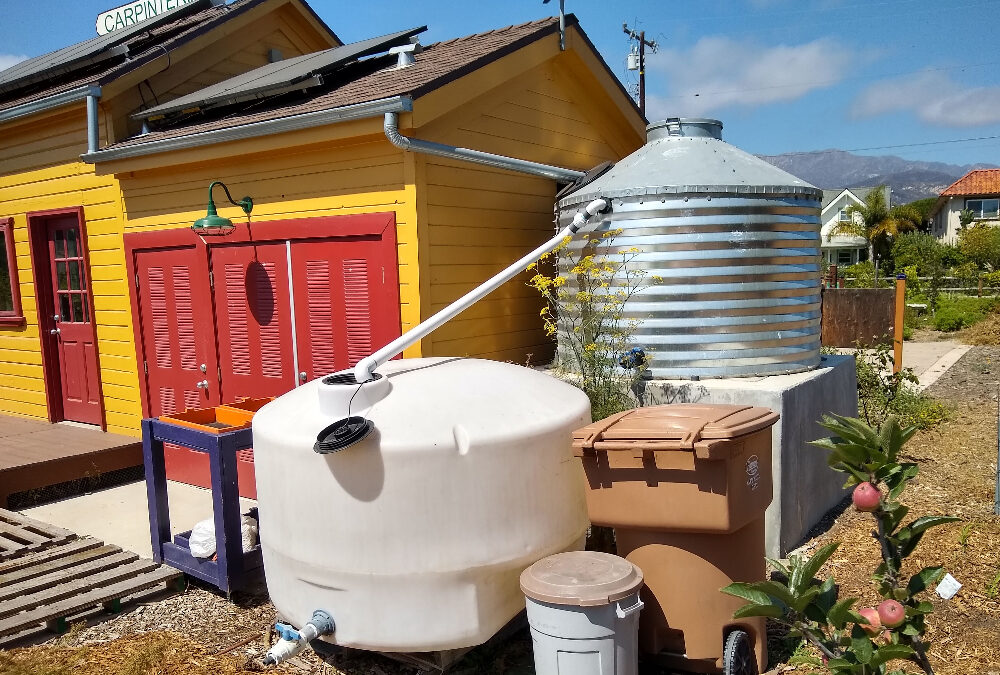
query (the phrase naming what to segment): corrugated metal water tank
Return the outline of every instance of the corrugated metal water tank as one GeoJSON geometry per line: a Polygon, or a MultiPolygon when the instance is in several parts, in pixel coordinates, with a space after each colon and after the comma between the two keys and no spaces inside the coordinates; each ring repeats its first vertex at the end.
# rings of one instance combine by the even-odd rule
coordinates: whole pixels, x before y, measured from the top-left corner
{"type": "MultiPolygon", "coordinates": [[[[673,118],[647,126],[647,143],[591,182],[582,185],[558,201],[560,227],[567,225],[582,206],[597,198],[608,199],[613,208],[597,232],[621,229],[610,252],[620,252],[635,247],[641,251],[631,264],[645,270],[650,285],[625,304],[625,317],[642,320],[632,342],[645,349],[653,378],[736,377],[793,373],[817,368],[820,360],[820,230],[821,190],[721,140],[722,122],[708,119],[673,118]],[[649,280],[655,276],[663,278],[658,284],[649,280]]],[[[580,249],[583,239],[572,244],[580,249]]]]}

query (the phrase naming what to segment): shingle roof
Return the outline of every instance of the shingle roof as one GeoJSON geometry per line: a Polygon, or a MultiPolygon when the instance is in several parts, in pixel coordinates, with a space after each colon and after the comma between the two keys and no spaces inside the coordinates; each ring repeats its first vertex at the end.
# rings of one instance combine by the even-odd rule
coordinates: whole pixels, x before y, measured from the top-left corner
{"type": "Polygon", "coordinates": [[[876,187],[853,187],[849,188],[845,188],[829,190],[824,188],[821,208],[824,209],[831,203],[840,197],[846,191],[850,191],[859,201],[864,201],[868,195],[876,187]]]}
{"type": "Polygon", "coordinates": [[[229,4],[210,7],[138,34],[125,43],[130,49],[129,57],[116,59],[109,64],[105,62],[93,67],[59,78],[54,78],[43,85],[25,89],[8,95],[0,103],[0,110],[11,108],[88,85],[103,85],[163,55],[164,51],[169,52],[230,19],[267,0],[235,0],[229,4]]]}
{"type": "MultiPolygon", "coordinates": [[[[289,95],[265,99],[226,114],[220,118],[209,118],[199,122],[196,117],[178,126],[156,130],[124,140],[104,149],[114,149],[254,123],[405,95],[417,98],[545,36],[558,33],[558,18],[548,18],[470,36],[434,43],[415,56],[415,64],[396,70],[394,57],[374,58],[347,68],[332,85],[319,93],[289,95]]],[[[567,15],[567,25],[578,25],[574,15],[567,15]]]]}
{"type": "Polygon", "coordinates": [[[971,171],[943,191],[940,196],[979,195],[991,195],[1000,194],[1000,169],[979,169],[971,171]]]}

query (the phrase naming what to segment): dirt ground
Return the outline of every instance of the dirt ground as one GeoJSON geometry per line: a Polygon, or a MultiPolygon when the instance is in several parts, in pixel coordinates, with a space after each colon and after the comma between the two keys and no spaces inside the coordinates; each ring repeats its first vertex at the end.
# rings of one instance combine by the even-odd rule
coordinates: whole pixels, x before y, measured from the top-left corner
{"type": "MultiPolygon", "coordinates": [[[[936,611],[929,620],[932,659],[938,675],[1000,675],[1000,519],[992,514],[997,452],[997,390],[1000,385],[1000,346],[976,346],[927,391],[953,409],[950,418],[934,430],[918,434],[907,447],[907,454],[921,465],[921,474],[904,499],[914,514],[951,514],[964,521],[930,531],[909,563],[914,571],[928,565],[943,564],[964,586],[950,602],[931,596],[936,611]]],[[[268,629],[274,619],[274,610],[263,595],[235,595],[233,603],[206,589],[192,586],[186,593],[129,608],[118,617],[90,627],[79,625],[69,634],[32,647],[0,651],[0,674],[13,675],[236,675],[259,671],[253,662],[268,648],[268,629]]],[[[808,551],[832,541],[844,542],[823,573],[833,573],[845,596],[858,596],[863,604],[875,604],[878,599],[869,576],[879,556],[867,517],[848,509],[830,514],[823,531],[803,547],[808,551]]],[[[533,673],[530,638],[525,627],[508,638],[476,648],[448,672],[458,675],[493,674],[529,675],[533,673]]],[[[281,667],[278,672],[325,675],[407,675],[421,671],[379,655],[344,651],[325,663],[310,652],[281,667]]],[[[784,665],[791,649],[775,629],[770,637],[773,672],[809,672],[811,668],[784,665]]]]}

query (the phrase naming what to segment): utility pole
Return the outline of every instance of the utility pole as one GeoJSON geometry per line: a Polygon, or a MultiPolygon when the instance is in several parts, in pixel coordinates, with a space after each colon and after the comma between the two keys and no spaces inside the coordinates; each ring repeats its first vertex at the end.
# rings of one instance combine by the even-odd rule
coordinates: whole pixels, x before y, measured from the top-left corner
{"type": "MultiPolygon", "coordinates": [[[[638,62],[637,67],[639,74],[639,106],[641,114],[645,117],[645,49],[648,45],[652,53],[656,53],[659,45],[654,41],[647,41],[645,37],[645,30],[637,32],[628,27],[627,23],[623,23],[623,29],[630,39],[638,41],[638,62]]],[[[630,63],[630,69],[636,69],[631,67],[630,63]]]]}

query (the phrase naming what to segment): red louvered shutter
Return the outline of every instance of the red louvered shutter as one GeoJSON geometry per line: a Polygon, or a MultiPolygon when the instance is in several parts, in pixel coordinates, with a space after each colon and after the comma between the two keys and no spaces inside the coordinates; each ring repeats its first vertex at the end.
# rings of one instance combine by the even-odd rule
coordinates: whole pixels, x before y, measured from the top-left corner
{"type": "Polygon", "coordinates": [[[395,243],[373,236],[363,238],[311,240],[291,243],[291,251],[294,287],[299,370],[310,380],[353,365],[400,334],[399,307],[395,243]]]}
{"type": "Polygon", "coordinates": [[[286,246],[284,242],[271,242],[262,244],[241,244],[216,246],[211,249],[219,359],[222,377],[221,393],[223,401],[233,401],[241,397],[278,396],[294,388],[295,384],[288,282],[286,246]]]}

